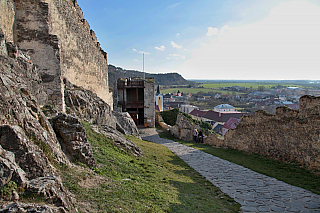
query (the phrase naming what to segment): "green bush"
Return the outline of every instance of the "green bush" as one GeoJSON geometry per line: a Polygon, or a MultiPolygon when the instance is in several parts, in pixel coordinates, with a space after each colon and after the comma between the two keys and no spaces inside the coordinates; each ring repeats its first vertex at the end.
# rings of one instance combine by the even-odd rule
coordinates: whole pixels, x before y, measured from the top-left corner
{"type": "Polygon", "coordinates": [[[180,111],[179,108],[176,108],[172,110],[163,111],[160,113],[165,123],[169,125],[174,126],[176,124],[177,116],[178,115],[180,111]]]}
{"type": "Polygon", "coordinates": [[[212,129],[212,125],[209,123],[196,120],[192,118],[192,116],[184,112],[181,112],[179,108],[176,108],[172,110],[163,111],[162,110],[161,115],[165,123],[170,125],[173,126],[176,124],[177,116],[178,114],[182,114],[185,118],[189,119],[192,123],[196,124],[200,124],[199,125],[201,129],[204,134],[208,135],[213,133],[212,129]]]}

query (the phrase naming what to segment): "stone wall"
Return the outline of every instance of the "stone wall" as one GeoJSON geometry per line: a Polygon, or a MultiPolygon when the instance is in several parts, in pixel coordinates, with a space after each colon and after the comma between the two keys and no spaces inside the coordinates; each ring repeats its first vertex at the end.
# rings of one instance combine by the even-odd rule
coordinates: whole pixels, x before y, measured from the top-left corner
{"type": "Polygon", "coordinates": [[[227,133],[223,145],[235,149],[265,155],[278,160],[295,161],[300,163],[312,169],[316,169],[320,170],[320,140],[319,136],[320,132],[320,113],[319,109],[320,99],[319,97],[304,96],[300,98],[300,106],[299,110],[295,110],[285,107],[278,107],[275,114],[269,114],[261,110],[256,112],[251,116],[244,116],[240,118],[240,123],[236,129],[230,130],[227,133]]]}
{"type": "Polygon", "coordinates": [[[193,133],[194,129],[198,129],[201,127],[197,124],[193,124],[189,119],[185,117],[181,114],[178,114],[177,118],[176,125],[171,127],[170,129],[170,133],[174,136],[182,140],[187,141],[192,141],[193,139],[193,133]]]}
{"type": "Polygon", "coordinates": [[[0,28],[1,28],[7,42],[13,42],[13,26],[15,14],[14,8],[14,4],[13,0],[0,0],[0,28]]]}
{"type": "Polygon", "coordinates": [[[150,127],[155,127],[155,109],[154,90],[155,92],[154,78],[146,78],[145,80],[144,87],[145,85],[144,92],[144,104],[145,108],[144,109],[144,113],[145,123],[147,123],[147,126],[150,127]],[[152,122],[147,122],[150,121],[152,122]]]}
{"type": "Polygon", "coordinates": [[[47,103],[58,106],[64,112],[64,89],[62,79],[66,78],[74,85],[81,86],[95,93],[113,108],[113,99],[108,87],[108,75],[107,54],[100,47],[95,34],[90,28],[88,22],[84,19],[80,8],[75,0],[0,0],[0,27],[2,30],[6,41],[11,41],[29,54],[32,61],[37,67],[43,83],[47,91],[47,95],[37,96],[40,106],[47,103]]]}

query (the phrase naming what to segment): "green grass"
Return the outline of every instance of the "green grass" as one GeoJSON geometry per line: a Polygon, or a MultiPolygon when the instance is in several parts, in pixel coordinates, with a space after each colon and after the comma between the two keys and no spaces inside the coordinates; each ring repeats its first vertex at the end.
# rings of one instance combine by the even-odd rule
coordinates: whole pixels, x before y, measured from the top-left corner
{"type": "Polygon", "coordinates": [[[257,172],[277,179],[285,182],[289,184],[303,188],[312,191],[313,193],[320,194],[320,176],[318,171],[318,176],[315,171],[311,171],[297,164],[274,160],[267,157],[256,154],[251,154],[229,148],[227,149],[220,148],[216,148],[206,144],[198,144],[191,142],[187,142],[178,140],[168,133],[164,132],[159,134],[161,137],[176,141],[183,144],[203,151],[210,154],[237,164],[245,167],[257,172]]]}
{"type": "MultiPolygon", "coordinates": [[[[229,87],[236,86],[249,88],[252,87],[253,89],[257,89],[259,86],[263,86],[268,89],[268,88],[275,87],[279,84],[265,83],[231,83],[221,83],[217,82],[215,83],[206,83],[199,86],[203,86],[205,88],[214,88],[229,87]]],[[[287,87],[291,86],[295,86],[300,87],[297,85],[287,85],[281,84],[282,86],[287,87]]]]}
{"type": "Polygon", "coordinates": [[[63,178],[63,183],[70,191],[76,195],[78,205],[77,206],[80,212],[86,210],[90,212],[189,212],[238,212],[241,206],[209,182],[190,167],[183,161],[162,145],[144,141],[133,137],[129,138],[143,150],[145,157],[135,157],[124,151],[120,150],[114,146],[114,142],[100,134],[95,133],[88,124],[84,123],[88,139],[93,148],[95,160],[98,166],[91,173],[85,169],[71,169],[64,166],[60,168],[63,178]],[[104,179],[97,184],[86,188],[79,186],[79,182],[87,180],[94,182],[98,175],[104,179]]]}
{"type": "MultiPolygon", "coordinates": [[[[220,90],[216,90],[208,88],[169,88],[171,89],[167,89],[161,90],[161,93],[165,94],[170,93],[177,93],[178,89],[181,93],[182,92],[185,94],[195,94],[199,92],[207,93],[211,93],[213,94],[218,93],[222,93],[224,95],[229,94],[231,95],[233,91],[220,90]]],[[[246,93],[236,92],[234,93],[240,95],[246,93]]]]}

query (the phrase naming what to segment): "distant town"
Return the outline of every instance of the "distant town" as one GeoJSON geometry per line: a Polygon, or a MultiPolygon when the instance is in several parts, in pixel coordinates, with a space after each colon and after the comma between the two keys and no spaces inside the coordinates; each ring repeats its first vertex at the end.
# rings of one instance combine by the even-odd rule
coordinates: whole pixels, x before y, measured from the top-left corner
{"type": "Polygon", "coordinates": [[[218,83],[212,84],[203,83],[196,86],[177,87],[173,86],[169,87],[162,87],[162,91],[161,93],[159,85],[156,94],[156,101],[159,95],[163,97],[163,106],[162,110],[169,110],[177,108],[186,113],[191,115],[195,119],[212,123],[214,132],[222,136],[231,128],[235,128],[238,123],[239,125],[239,118],[243,115],[249,115],[258,110],[263,110],[267,113],[275,114],[277,106],[285,106],[294,109],[299,109],[299,99],[304,95],[320,96],[320,89],[316,87],[294,85],[296,86],[265,84],[248,84],[249,87],[241,86],[245,83],[238,83],[238,85],[222,84],[218,83]],[[167,91],[171,91],[173,92],[165,93],[167,91]]]}

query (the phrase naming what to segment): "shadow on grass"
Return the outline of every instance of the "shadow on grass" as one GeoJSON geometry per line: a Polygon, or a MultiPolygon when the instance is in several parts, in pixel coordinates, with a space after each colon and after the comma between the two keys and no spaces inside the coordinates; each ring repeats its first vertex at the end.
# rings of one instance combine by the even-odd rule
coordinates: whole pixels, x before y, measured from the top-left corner
{"type": "Polygon", "coordinates": [[[239,212],[241,205],[236,202],[230,197],[226,194],[222,192],[219,188],[215,186],[209,181],[205,179],[202,175],[197,172],[186,163],[178,157],[175,156],[168,162],[174,165],[179,166],[180,170],[176,170],[174,171],[177,176],[185,177],[183,181],[169,180],[170,184],[177,189],[178,193],[178,203],[172,204],[169,205],[170,210],[169,212],[187,213],[188,212],[239,212]]]}

